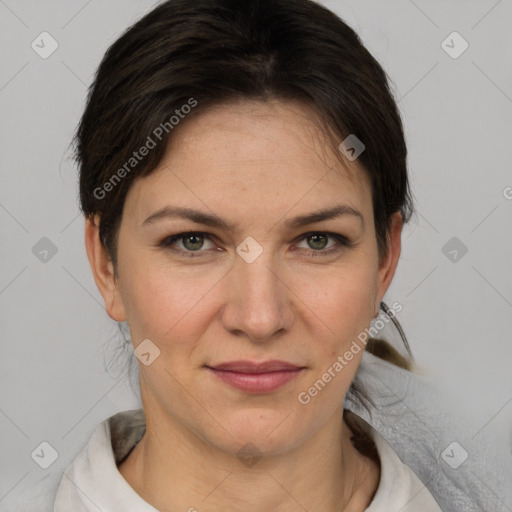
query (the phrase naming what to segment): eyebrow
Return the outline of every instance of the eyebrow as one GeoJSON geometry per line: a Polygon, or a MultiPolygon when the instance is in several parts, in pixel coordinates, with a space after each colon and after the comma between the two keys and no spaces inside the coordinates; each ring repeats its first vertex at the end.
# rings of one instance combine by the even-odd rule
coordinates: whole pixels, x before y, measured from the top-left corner
{"type": "MultiPolygon", "coordinates": [[[[235,225],[227,222],[216,215],[189,208],[167,206],[158,210],[145,219],[142,225],[144,226],[156,223],[158,221],[167,218],[180,218],[192,220],[194,222],[216,228],[223,229],[232,233],[235,229],[235,225]]],[[[364,230],[365,222],[364,217],[360,211],[348,205],[337,205],[337,206],[297,216],[284,222],[285,226],[289,228],[299,228],[310,224],[344,216],[353,216],[359,219],[364,230]]]]}

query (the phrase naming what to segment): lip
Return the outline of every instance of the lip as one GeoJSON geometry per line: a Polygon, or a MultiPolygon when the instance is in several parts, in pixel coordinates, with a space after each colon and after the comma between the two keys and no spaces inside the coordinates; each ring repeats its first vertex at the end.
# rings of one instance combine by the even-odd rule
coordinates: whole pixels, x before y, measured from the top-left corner
{"type": "Polygon", "coordinates": [[[275,390],[283,386],[298,376],[305,367],[300,367],[284,361],[274,360],[259,362],[241,360],[223,363],[213,366],[207,366],[208,370],[212,372],[215,376],[225,383],[231,386],[248,393],[267,393],[275,390]]]}
{"type": "Polygon", "coordinates": [[[233,372],[250,374],[275,372],[284,371],[291,371],[301,369],[299,366],[280,360],[270,360],[258,362],[247,360],[239,360],[233,361],[210,366],[208,367],[213,369],[233,372]]]}

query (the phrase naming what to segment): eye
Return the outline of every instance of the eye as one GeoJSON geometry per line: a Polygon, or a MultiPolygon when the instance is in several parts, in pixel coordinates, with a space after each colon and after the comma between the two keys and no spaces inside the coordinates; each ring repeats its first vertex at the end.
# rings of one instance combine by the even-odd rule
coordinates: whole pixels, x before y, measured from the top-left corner
{"type": "Polygon", "coordinates": [[[313,232],[302,235],[301,240],[306,242],[309,248],[314,250],[308,252],[313,256],[322,255],[326,255],[338,252],[345,247],[350,247],[351,243],[348,239],[341,235],[329,232],[313,232]],[[329,246],[329,239],[334,242],[329,246]]]}
{"type": "Polygon", "coordinates": [[[187,232],[185,233],[181,233],[165,238],[159,245],[162,247],[178,252],[187,256],[195,256],[194,252],[205,252],[200,249],[204,249],[205,241],[209,241],[212,246],[210,249],[214,247],[213,243],[208,237],[206,233],[198,232],[187,232]]]}

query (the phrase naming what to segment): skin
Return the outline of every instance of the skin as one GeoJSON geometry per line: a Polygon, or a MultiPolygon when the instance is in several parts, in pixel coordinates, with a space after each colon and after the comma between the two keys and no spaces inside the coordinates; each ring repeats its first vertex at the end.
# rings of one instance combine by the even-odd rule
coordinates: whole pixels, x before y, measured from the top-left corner
{"type": "Polygon", "coordinates": [[[360,363],[363,349],[305,406],[296,399],[327,371],[378,313],[379,304],[392,280],[399,259],[402,219],[398,212],[392,218],[388,255],[379,262],[369,182],[358,161],[341,163],[318,128],[313,112],[301,104],[281,101],[258,102],[246,101],[218,106],[181,123],[162,162],[152,174],[133,183],[127,195],[119,232],[117,276],[98,235],[97,219],[86,220],[86,248],[96,283],[112,320],[128,322],[134,347],[149,338],[161,353],[148,367],[139,362],[141,395],[147,423],[146,434],[118,470],[141,497],[159,510],[236,511],[303,511],[316,512],[363,511],[370,503],[380,481],[380,465],[361,455],[350,442],[351,431],[343,420],[343,400],[360,363]],[[259,361],[277,358],[305,368],[295,379],[270,393],[249,394],[224,384],[204,366],[242,359],[259,361]],[[174,216],[143,225],[146,218],[167,205],[191,208],[216,215],[235,226],[232,232],[174,216]],[[355,215],[344,215],[296,228],[285,227],[285,220],[343,203],[360,211],[365,224],[355,215]],[[264,251],[254,262],[248,264],[235,250],[247,236],[254,238],[264,251]],[[189,231],[209,233],[205,238],[176,240],[174,250],[158,245],[167,237],[189,231]],[[249,468],[236,455],[247,442],[256,447],[261,458],[249,468]],[[322,234],[328,232],[345,236],[353,245],[349,248],[322,234]],[[322,256],[320,252],[338,245],[339,251],[322,256]],[[320,239],[303,236],[311,232],[320,233],[320,239]]]}

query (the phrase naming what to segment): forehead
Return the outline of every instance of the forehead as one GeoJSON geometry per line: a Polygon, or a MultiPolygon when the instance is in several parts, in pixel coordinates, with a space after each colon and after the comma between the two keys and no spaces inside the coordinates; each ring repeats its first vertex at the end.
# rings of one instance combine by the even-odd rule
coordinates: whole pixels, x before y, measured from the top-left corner
{"type": "Polygon", "coordinates": [[[248,209],[254,211],[258,204],[280,216],[292,207],[301,210],[317,208],[320,203],[338,204],[342,202],[359,209],[369,216],[371,205],[371,192],[366,172],[357,161],[350,162],[334,152],[332,141],[320,127],[314,112],[300,103],[274,101],[266,102],[246,101],[216,106],[184,120],[176,132],[158,168],[147,177],[134,181],[127,198],[131,211],[143,215],[171,201],[192,202],[197,205],[233,210],[248,209]]]}

